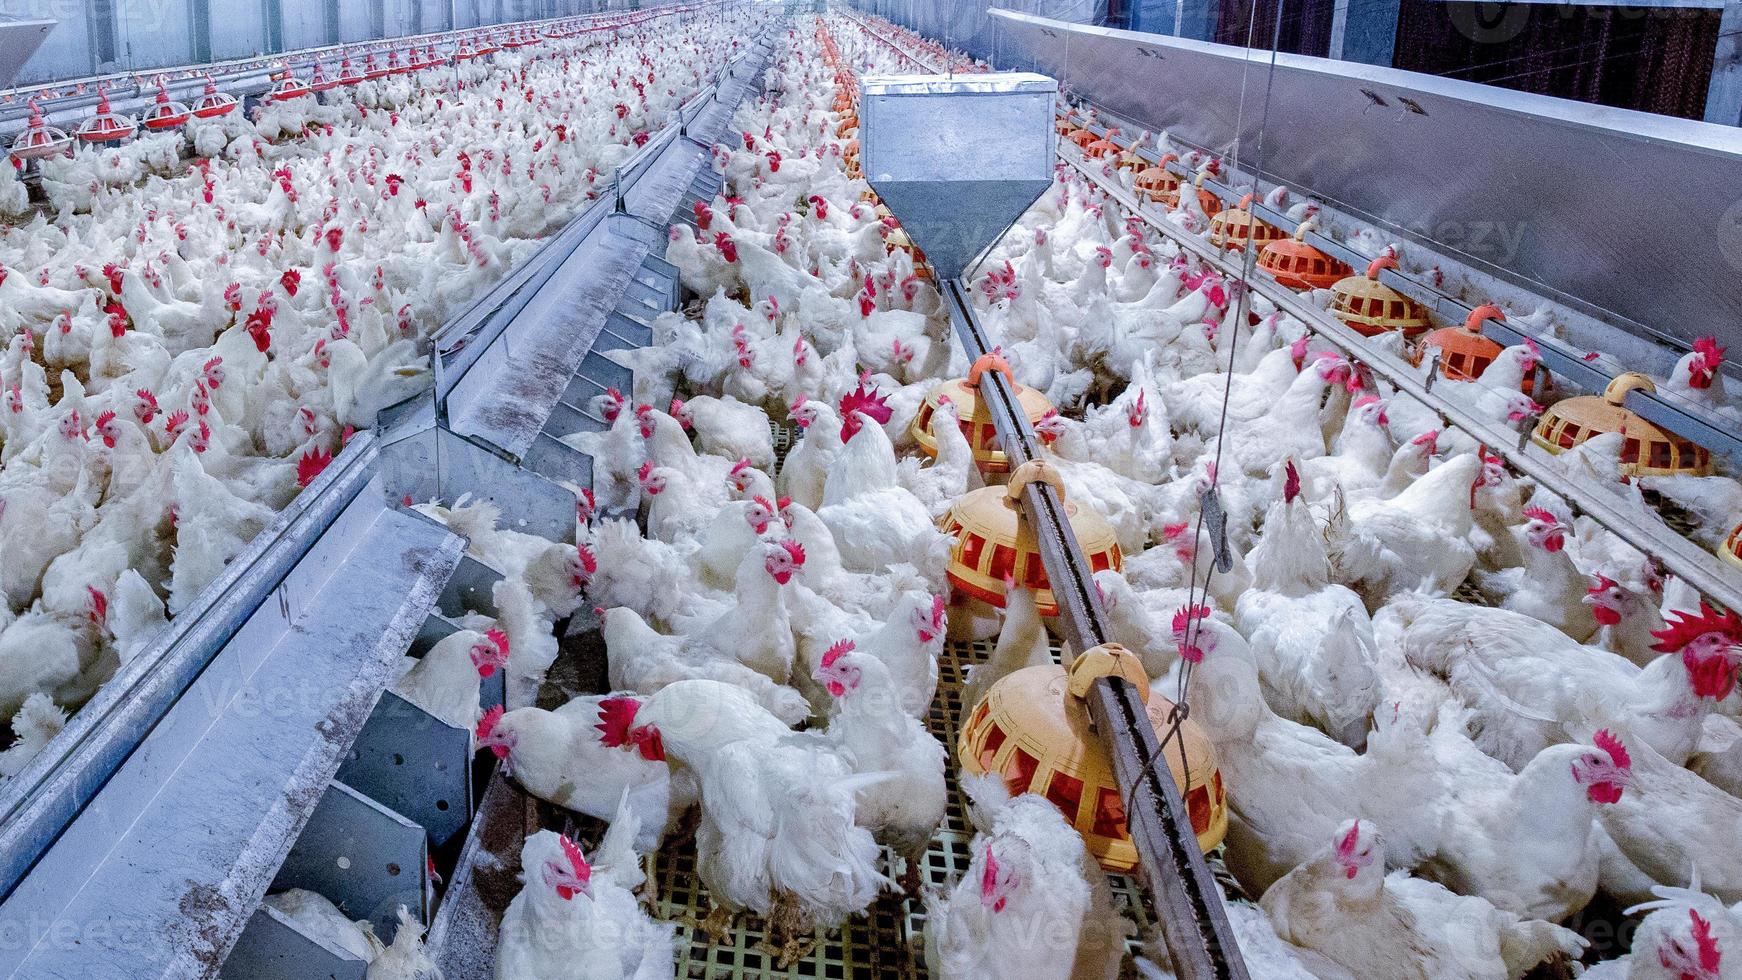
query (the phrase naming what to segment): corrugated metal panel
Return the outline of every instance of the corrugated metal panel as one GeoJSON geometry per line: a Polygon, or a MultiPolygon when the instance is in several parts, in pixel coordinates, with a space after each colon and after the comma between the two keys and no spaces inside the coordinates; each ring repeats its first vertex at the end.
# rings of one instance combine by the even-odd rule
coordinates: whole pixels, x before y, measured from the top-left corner
{"type": "Polygon", "coordinates": [[[211,14],[211,50],[213,59],[237,58],[266,52],[266,21],[264,0],[195,0],[196,3],[209,3],[211,14]]]}

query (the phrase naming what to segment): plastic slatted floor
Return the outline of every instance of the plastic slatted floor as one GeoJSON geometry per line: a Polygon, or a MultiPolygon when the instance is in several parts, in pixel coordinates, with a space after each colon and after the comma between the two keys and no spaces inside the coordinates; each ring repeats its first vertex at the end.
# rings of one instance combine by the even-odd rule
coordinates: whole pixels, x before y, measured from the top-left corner
{"type": "MultiPolygon", "coordinates": [[[[811,953],[783,970],[759,923],[742,919],[735,927],[729,943],[713,944],[699,926],[711,908],[706,892],[694,875],[695,855],[692,844],[650,857],[657,917],[677,925],[680,942],[676,975],[687,980],[725,980],[731,978],[830,978],[836,980],[927,977],[923,954],[924,904],[896,893],[885,894],[864,917],[855,918],[835,935],[818,935],[811,953]]],[[[926,887],[946,891],[965,874],[971,858],[969,846],[974,833],[966,815],[967,799],[955,782],[954,748],[961,709],[960,692],[969,666],[990,656],[990,643],[948,644],[941,659],[939,691],[929,713],[928,728],[951,749],[949,773],[951,801],[948,813],[925,856],[922,877],[926,887]]],[[[1147,925],[1152,915],[1136,882],[1124,876],[1110,876],[1116,903],[1127,917],[1147,925]]]]}

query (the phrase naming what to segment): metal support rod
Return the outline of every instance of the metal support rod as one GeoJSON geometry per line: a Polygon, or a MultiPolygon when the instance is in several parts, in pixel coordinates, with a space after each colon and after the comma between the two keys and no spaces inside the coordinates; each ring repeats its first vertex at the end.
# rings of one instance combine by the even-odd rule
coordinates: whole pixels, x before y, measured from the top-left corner
{"type": "MultiPolygon", "coordinates": [[[[1129,834],[1140,856],[1140,872],[1154,900],[1175,974],[1185,980],[1246,980],[1247,975],[1223,908],[1221,894],[1203,858],[1185,807],[1137,693],[1120,679],[1097,680],[1089,702],[1094,726],[1113,764],[1125,809],[1129,834]]],[[[1088,565],[1070,527],[1061,498],[1052,486],[1036,481],[1023,488],[1021,503],[1059,609],[1059,620],[1068,645],[1077,654],[1107,641],[1111,634],[1088,565]]],[[[1041,457],[1037,439],[1018,403],[1009,378],[1000,371],[983,372],[979,390],[990,411],[1000,445],[1014,467],[1041,457]]],[[[976,359],[994,348],[970,303],[960,279],[943,284],[951,322],[969,358],[976,359]]]]}

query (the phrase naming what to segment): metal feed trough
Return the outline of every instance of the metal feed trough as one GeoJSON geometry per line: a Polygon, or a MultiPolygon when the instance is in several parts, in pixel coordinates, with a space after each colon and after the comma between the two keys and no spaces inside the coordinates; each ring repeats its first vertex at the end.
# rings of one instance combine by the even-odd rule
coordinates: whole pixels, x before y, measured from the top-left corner
{"type": "MultiPolygon", "coordinates": [[[[970,361],[998,345],[976,316],[961,275],[1052,183],[1057,138],[1054,128],[1055,80],[1026,72],[1001,74],[880,76],[861,79],[861,142],[866,178],[931,264],[941,286],[954,329],[970,361]]],[[[1221,896],[1200,851],[1179,792],[1159,756],[1161,751],[1135,689],[1120,679],[1096,680],[1089,702],[1095,731],[1102,739],[1117,775],[1132,837],[1176,974],[1187,980],[1243,980],[1247,976],[1224,911],[1221,896]]],[[[1087,563],[1064,515],[1056,490],[1037,480],[1023,488],[1022,506],[1059,606],[1060,625],[1074,656],[1108,641],[1111,635],[1087,563]]],[[[1002,446],[1014,465],[1040,457],[1039,444],[1005,374],[989,370],[980,381],[1002,446]]]]}

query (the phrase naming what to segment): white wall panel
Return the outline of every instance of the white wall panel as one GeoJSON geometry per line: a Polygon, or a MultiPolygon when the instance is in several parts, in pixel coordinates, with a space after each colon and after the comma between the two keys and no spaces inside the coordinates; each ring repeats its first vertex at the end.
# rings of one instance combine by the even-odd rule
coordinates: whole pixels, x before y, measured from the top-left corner
{"type": "Polygon", "coordinates": [[[211,52],[214,60],[233,59],[266,52],[267,48],[267,35],[264,0],[204,0],[210,4],[211,52]]]}
{"type": "Polygon", "coordinates": [[[324,46],[328,43],[326,17],[326,4],[320,0],[285,0],[283,7],[284,44],[287,50],[324,46]]]}
{"type": "Polygon", "coordinates": [[[386,36],[401,36],[413,33],[413,0],[385,0],[384,7],[385,11],[384,28],[386,36]]]}
{"type": "Polygon", "coordinates": [[[341,0],[339,5],[340,15],[341,37],[344,42],[353,42],[373,39],[370,0],[341,0]]]}
{"type": "Polygon", "coordinates": [[[119,69],[134,70],[181,65],[193,61],[191,0],[115,0],[116,48],[119,69]]]}

